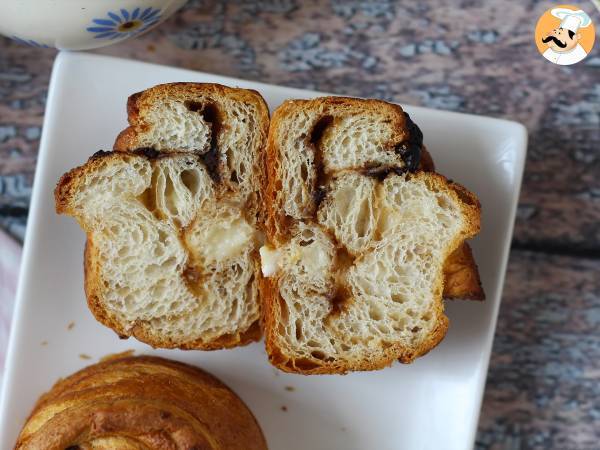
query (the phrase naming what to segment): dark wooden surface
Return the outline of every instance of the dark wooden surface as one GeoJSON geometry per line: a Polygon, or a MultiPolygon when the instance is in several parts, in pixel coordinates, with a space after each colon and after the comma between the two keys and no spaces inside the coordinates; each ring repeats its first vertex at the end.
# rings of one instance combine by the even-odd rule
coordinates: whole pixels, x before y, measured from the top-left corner
{"type": "MultiPolygon", "coordinates": [[[[584,62],[571,67],[552,66],[537,53],[532,36],[537,17],[552,4],[538,1],[511,1],[429,0],[401,3],[388,0],[314,1],[270,0],[266,1],[194,1],[158,29],[142,37],[97,52],[273,83],[512,119],[525,123],[530,134],[527,164],[505,289],[477,441],[479,449],[588,449],[600,446],[600,44],[584,62]]],[[[18,238],[23,237],[51,65],[56,51],[24,47],[0,37],[0,225],[18,238]]],[[[573,2],[585,9],[599,25],[600,16],[590,2],[573,2]]]]}

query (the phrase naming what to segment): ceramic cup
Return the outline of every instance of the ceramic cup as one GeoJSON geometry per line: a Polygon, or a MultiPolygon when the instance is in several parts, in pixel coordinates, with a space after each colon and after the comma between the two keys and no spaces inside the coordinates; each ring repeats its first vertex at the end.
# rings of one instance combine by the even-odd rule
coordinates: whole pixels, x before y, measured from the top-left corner
{"type": "Polygon", "coordinates": [[[140,34],[159,24],[184,4],[187,0],[0,0],[0,33],[22,43],[38,47],[54,47],[59,49],[82,50],[106,46],[140,34]]]}

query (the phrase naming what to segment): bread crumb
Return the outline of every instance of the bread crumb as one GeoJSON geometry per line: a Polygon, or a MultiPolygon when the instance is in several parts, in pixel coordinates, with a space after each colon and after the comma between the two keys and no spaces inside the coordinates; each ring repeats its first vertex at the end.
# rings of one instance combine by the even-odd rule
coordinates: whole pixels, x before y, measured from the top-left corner
{"type": "Polygon", "coordinates": [[[296,389],[292,386],[285,386],[285,390],[290,392],[294,392],[295,390],[296,389]]]}
{"type": "Polygon", "coordinates": [[[67,330],[69,331],[73,329],[75,325],[75,323],[76,322],[72,321],[67,325],[67,330]]]}
{"type": "Polygon", "coordinates": [[[46,346],[48,345],[48,341],[45,340],[41,342],[40,345],[42,346],[46,346]]]}
{"type": "Polygon", "coordinates": [[[92,357],[84,353],[80,353],[82,354],[79,354],[79,358],[84,360],[88,360],[92,359],[92,357]]]}
{"type": "Polygon", "coordinates": [[[110,354],[106,355],[100,358],[99,362],[103,362],[108,360],[117,359],[133,356],[135,352],[136,351],[132,349],[121,352],[112,354],[110,354]]]}
{"type": "Polygon", "coordinates": [[[287,412],[287,406],[283,405],[282,407],[281,405],[281,409],[283,412],[287,412]]]}

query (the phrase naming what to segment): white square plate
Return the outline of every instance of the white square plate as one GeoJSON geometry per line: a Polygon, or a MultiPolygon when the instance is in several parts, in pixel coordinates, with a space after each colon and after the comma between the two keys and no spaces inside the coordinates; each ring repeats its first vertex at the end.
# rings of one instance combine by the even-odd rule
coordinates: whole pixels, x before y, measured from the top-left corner
{"type": "Polygon", "coordinates": [[[445,340],[434,351],[409,366],[397,363],[383,371],[336,376],[303,376],[280,373],[269,365],[261,342],[234,350],[211,352],[189,351],[156,351],[132,339],[124,341],[94,320],[86,305],[83,289],[82,256],[85,236],[73,219],[55,215],[53,189],[61,174],[87,160],[97,149],[110,149],[118,132],[126,126],[125,102],[129,95],[159,83],[178,81],[213,82],[256,89],[265,97],[272,111],[286,98],[311,98],[318,93],[257,83],[179,69],[86,54],[62,53],[57,57],[52,74],[25,243],[24,256],[4,380],[0,413],[0,448],[11,449],[22,426],[39,395],[50,388],[55,381],[93,362],[81,358],[80,354],[90,355],[94,361],[107,354],[133,349],[138,353],[151,353],[185,361],[207,369],[233,388],[251,408],[263,428],[271,450],[320,449],[467,449],[473,446],[503,283],[526,150],[526,131],[522,125],[502,120],[413,107],[405,108],[421,128],[439,171],[465,185],[479,196],[483,207],[483,228],[473,245],[487,297],[487,302],[447,302],[450,328],[445,340]]]}

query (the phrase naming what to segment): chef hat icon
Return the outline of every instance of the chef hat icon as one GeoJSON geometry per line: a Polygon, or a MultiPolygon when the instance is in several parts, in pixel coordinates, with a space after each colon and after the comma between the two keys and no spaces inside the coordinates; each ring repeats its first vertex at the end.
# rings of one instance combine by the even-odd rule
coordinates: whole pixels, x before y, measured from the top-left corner
{"type": "Polygon", "coordinates": [[[585,28],[591,24],[591,19],[586,12],[582,10],[578,10],[574,11],[570,9],[564,8],[555,8],[551,10],[551,14],[557,18],[561,19],[560,27],[564,29],[569,30],[575,33],[577,32],[579,28],[585,28]]]}

